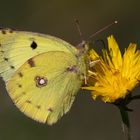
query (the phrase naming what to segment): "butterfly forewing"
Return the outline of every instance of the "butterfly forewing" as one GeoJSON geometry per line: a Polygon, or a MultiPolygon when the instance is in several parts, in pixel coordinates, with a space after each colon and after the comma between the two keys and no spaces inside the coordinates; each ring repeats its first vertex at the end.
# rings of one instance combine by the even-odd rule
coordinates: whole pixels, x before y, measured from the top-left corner
{"type": "Polygon", "coordinates": [[[54,51],[62,51],[70,53],[75,53],[76,51],[76,50],[73,46],[66,42],[58,38],[47,35],[36,33],[20,31],[14,31],[10,29],[3,29],[1,30],[0,31],[0,74],[6,82],[7,81],[8,81],[15,72],[18,69],[29,59],[35,56],[45,52],[54,51]]]}

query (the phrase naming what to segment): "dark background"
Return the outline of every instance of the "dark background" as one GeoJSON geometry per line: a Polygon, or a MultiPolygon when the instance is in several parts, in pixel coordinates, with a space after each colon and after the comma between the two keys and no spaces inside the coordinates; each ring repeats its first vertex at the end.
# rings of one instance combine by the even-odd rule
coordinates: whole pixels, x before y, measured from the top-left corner
{"type": "MultiPolygon", "coordinates": [[[[140,46],[140,0],[103,0],[105,1],[97,0],[37,0],[10,0],[0,0],[0,27],[9,27],[23,30],[39,32],[56,36],[65,40],[69,42],[74,45],[78,44],[81,40],[78,33],[74,23],[75,18],[79,19],[81,25],[81,29],[85,37],[87,37],[99,29],[110,23],[115,20],[119,20],[119,24],[116,25],[101,33],[96,36],[93,40],[101,39],[105,39],[108,35],[113,34],[116,38],[119,43],[122,50],[127,47],[130,42],[136,42],[140,46]]],[[[116,107],[108,104],[104,104],[99,100],[95,102],[91,99],[89,92],[84,92],[80,91],[73,106],[69,113],[62,118],[57,124],[51,126],[40,124],[28,118],[21,113],[12,103],[6,92],[4,84],[1,79],[0,90],[0,140],[123,140],[123,135],[121,125],[121,120],[119,112],[116,107]]],[[[131,103],[129,107],[134,109],[133,113],[130,113],[130,119],[132,131],[132,140],[140,140],[140,112],[139,107],[140,105],[140,101],[136,101],[131,103]]],[[[139,94],[140,88],[137,88],[132,94],[139,94]]]]}

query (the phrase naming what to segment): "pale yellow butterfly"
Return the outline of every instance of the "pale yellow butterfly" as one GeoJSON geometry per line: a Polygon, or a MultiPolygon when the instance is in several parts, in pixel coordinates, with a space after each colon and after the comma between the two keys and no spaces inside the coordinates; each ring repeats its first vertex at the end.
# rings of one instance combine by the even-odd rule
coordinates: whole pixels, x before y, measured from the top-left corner
{"type": "Polygon", "coordinates": [[[2,29],[0,32],[0,75],[6,83],[6,88],[10,96],[17,107],[25,114],[29,117],[35,120],[43,123],[52,124],[56,122],[62,116],[69,111],[77,93],[86,77],[89,65],[88,50],[88,45],[85,43],[81,43],[79,49],[64,41],[58,38],[48,35],[41,34],[37,33],[20,31],[14,31],[10,29],[2,29]]]}

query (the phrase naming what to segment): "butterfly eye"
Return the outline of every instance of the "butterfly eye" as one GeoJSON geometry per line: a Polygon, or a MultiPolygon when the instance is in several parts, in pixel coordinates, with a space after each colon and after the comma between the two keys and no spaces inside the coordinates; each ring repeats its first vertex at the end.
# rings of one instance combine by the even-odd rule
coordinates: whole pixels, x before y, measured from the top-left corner
{"type": "Polygon", "coordinates": [[[38,87],[42,87],[47,85],[48,80],[46,78],[38,76],[35,77],[36,86],[38,87]]]}

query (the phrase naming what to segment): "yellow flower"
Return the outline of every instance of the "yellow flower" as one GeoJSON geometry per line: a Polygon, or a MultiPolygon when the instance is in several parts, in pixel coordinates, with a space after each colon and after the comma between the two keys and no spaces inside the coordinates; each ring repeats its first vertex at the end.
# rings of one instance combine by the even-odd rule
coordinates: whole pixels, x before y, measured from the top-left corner
{"type": "MultiPolygon", "coordinates": [[[[109,36],[111,37],[108,37],[108,50],[103,50],[103,57],[99,59],[101,60],[91,69],[89,81],[90,86],[86,87],[82,87],[85,89],[92,90],[92,96],[94,99],[98,96],[100,96],[103,101],[106,102],[114,102],[118,99],[121,98],[125,98],[132,90],[140,81],[140,50],[136,50],[136,44],[132,44],[131,42],[127,49],[126,48],[123,57],[120,51],[119,47],[113,36],[109,36]]],[[[95,58],[99,57],[96,52],[93,49],[90,53],[91,60],[95,60],[95,58]]]]}

